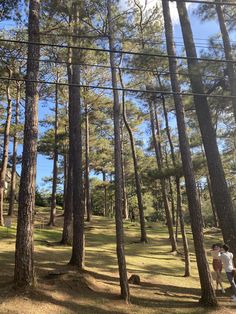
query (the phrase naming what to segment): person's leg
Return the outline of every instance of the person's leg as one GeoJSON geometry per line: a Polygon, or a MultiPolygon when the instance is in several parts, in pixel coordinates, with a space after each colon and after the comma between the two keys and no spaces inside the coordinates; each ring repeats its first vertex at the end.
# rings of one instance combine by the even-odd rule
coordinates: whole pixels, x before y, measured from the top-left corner
{"type": "Polygon", "coordinates": [[[216,286],[216,290],[218,290],[218,275],[216,270],[215,272],[215,276],[216,286]]]}
{"type": "Polygon", "coordinates": [[[224,293],[225,293],[222,282],[221,273],[220,269],[218,272],[217,270],[217,281],[221,288],[223,294],[224,293]]]}
{"type": "Polygon", "coordinates": [[[224,290],[222,279],[222,274],[220,269],[219,274],[219,278],[218,278],[222,293],[225,293],[225,288],[224,290]]]}
{"type": "Polygon", "coordinates": [[[226,272],[227,277],[230,283],[233,290],[233,292],[236,298],[236,284],[233,277],[232,272],[226,272]]]}

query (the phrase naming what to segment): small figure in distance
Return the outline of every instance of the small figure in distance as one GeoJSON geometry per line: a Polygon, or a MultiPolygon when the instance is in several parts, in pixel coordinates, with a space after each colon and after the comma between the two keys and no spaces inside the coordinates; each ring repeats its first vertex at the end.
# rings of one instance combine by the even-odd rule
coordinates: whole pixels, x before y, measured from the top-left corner
{"type": "Polygon", "coordinates": [[[222,262],[220,256],[220,245],[218,244],[213,244],[212,247],[211,252],[210,250],[213,261],[212,265],[216,275],[216,289],[217,291],[220,285],[221,288],[222,293],[225,293],[225,291],[223,287],[221,275],[222,271],[222,262]]]}
{"type": "Polygon", "coordinates": [[[233,261],[233,255],[230,251],[229,253],[229,246],[225,244],[224,244],[221,249],[220,251],[221,253],[220,258],[223,264],[229,283],[230,282],[233,292],[232,301],[235,301],[236,303],[236,284],[233,275],[234,268],[233,261]]]}

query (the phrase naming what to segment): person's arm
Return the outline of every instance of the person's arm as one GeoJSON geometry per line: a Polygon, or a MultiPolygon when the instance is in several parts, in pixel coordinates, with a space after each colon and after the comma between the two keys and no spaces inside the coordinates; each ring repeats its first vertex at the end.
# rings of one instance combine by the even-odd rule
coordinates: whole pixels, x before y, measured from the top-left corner
{"type": "Polygon", "coordinates": [[[222,261],[224,257],[224,253],[223,252],[219,252],[219,259],[222,261]]]}

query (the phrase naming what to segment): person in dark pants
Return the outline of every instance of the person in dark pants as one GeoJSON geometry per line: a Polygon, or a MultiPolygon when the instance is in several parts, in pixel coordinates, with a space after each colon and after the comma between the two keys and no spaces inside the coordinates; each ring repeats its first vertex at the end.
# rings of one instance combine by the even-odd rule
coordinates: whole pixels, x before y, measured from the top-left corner
{"type": "Polygon", "coordinates": [[[234,268],[233,261],[233,255],[230,251],[229,253],[229,246],[225,244],[222,246],[220,258],[223,264],[228,280],[230,283],[234,294],[232,297],[232,301],[235,301],[236,303],[236,284],[234,280],[233,273],[234,268]]]}

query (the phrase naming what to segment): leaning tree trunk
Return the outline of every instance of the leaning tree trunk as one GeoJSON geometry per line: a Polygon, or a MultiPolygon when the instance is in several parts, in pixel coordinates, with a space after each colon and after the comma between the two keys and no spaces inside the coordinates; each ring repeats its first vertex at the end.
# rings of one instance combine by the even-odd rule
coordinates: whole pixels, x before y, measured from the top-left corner
{"type": "Polygon", "coordinates": [[[17,130],[19,122],[19,114],[20,94],[20,89],[21,85],[18,81],[17,86],[16,96],[15,113],[15,124],[14,128],[13,145],[12,167],[11,177],[10,194],[9,199],[9,203],[8,216],[12,216],[14,211],[14,206],[16,194],[16,174],[17,156],[18,138],[18,134],[17,130]]]}
{"type": "MultiPolygon", "coordinates": [[[[114,143],[115,165],[115,209],[116,231],[116,243],[119,272],[121,292],[121,296],[126,302],[130,302],[130,295],[127,275],[125,254],[124,247],[124,236],[122,216],[122,166],[121,151],[120,128],[120,108],[119,97],[117,89],[117,76],[115,66],[115,55],[112,51],[110,54],[110,61],[112,81],[114,104],[113,108],[114,130],[114,143]]],[[[109,47],[111,51],[115,50],[114,35],[111,12],[111,0],[107,0],[108,25],[109,39],[109,47]]]]}
{"type": "MultiPolygon", "coordinates": [[[[177,251],[177,245],[174,233],[171,214],[170,211],[169,204],[166,191],[166,186],[165,179],[161,178],[160,180],[162,195],[165,211],[170,240],[172,249],[172,253],[173,252],[177,251]]],[[[151,101],[150,101],[149,105],[150,111],[150,119],[151,125],[152,135],[154,146],[157,163],[158,169],[161,173],[162,171],[162,165],[161,154],[160,145],[158,148],[158,143],[155,132],[155,126],[154,121],[155,119],[153,105],[151,101]]]]}
{"type": "Polygon", "coordinates": [[[188,65],[191,84],[193,93],[202,94],[203,96],[194,95],[194,102],[201,133],[206,156],[212,188],[213,197],[217,212],[221,229],[223,234],[224,242],[229,244],[234,255],[236,258],[236,218],[234,212],[234,208],[227,184],[217,144],[216,135],[213,126],[209,107],[207,99],[203,94],[205,93],[199,64],[197,60],[197,56],[196,49],[194,44],[192,31],[188,16],[188,14],[185,3],[177,1],[177,5],[183,36],[186,52],[188,59],[188,65]]]}
{"type": "MultiPolygon", "coordinates": [[[[55,113],[54,132],[54,145],[53,164],[53,176],[52,187],[51,202],[51,206],[50,217],[48,225],[51,226],[55,226],[56,210],[56,193],[57,189],[58,171],[58,84],[57,85],[56,83],[55,96],[55,113]]],[[[57,74],[57,83],[58,83],[59,79],[58,78],[58,72],[57,74]]]]}
{"type": "MultiPolygon", "coordinates": [[[[85,247],[84,224],[83,184],[82,157],[82,118],[81,109],[80,80],[80,53],[77,48],[72,48],[72,84],[69,88],[69,109],[70,121],[69,121],[72,134],[71,149],[72,157],[73,189],[73,234],[72,255],[70,261],[70,265],[76,265],[80,271],[84,268],[85,247]]],[[[73,44],[75,47],[79,47],[78,38],[79,22],[79,18],[78,16],[80,9],[79,5],[75,2],[73,2],[72,9],[73,35],[73,44]]]]}
{"type": "MultiPolygon", "coordinates": [[[[196,184],[194,174],[193,166],[191,158],[191,154],[185,122],[185,118],[184,109],[181,96],[180,95],[181,90],[177,75],[177,62],[176,58],[169,58],[169,67],[171,74],[171,83],[174,94],[174,99],[179,137],[180,149],[186,186],[186,190],[188,199],[189,209],[191,220],[191,226],[192,230],[197,263],[201,286],[201,303],[206,306],[213,306],[217,305],[217,301],[214,288],[211,274],[204,246],[204,239],[201,221],[201,213],[197,195],[196,184]]],[[[173,37],[173,31],[168,0],[162,0],[163,12],[164,18],[167,49],[168,54],[172,56],[176,55],[173,37]]]]}
{"type": "MultiPolygon", "coordinates": [[[[125,97],[125,93],[123,90],[122,94],[122,105],[123,119],[127,130],[129,135],[131,147],[133,163],[134,168],[135,180],[137,198],[138,202],[139,214],[140,224],[140,228],[141,234],[140,241],[143,242],[147,243],[147,237],[145,225],[145,221],[143,203],[141,187],[139,172],[139,168],[137,158],[136,150],[135,145],[135,141],[134,139],[132,130],[128,122],[127,117],[126,110],[125,97]]],[[[125,89],[124,88],[121,71],[119,69],[120,80],[122,88],[123,89],[125,89]]]]}
{"type": "MultiPolygon", "coordinates": [[[[236,74],[234,68],[234,63],[232,47],[231,46],[229,34],[227,30],[223,11],[222,6],[218,4],[219,5],[216,5],[216,10],[219,22],[224,48],[225,56],[228,61],[232,61],[226,63],[228,78],[229,76],[229,82],[230,86],[231,94],[235,98],[232,98],[232,102],[233,112],[235,121],[236,123],[236,74]]],[[[215,0],[216,3],[219,2],[220,4],[221,0],[215,0]]]]}
{"type": "MultiPolygon", "coordinates": [[[[40,45],[28,44],[28,51],[27,72],[26,87],[25,116],[24,139],[22,161],[22,168],[19,195],[19,205],[17,223],[16,245],[15,258],[15,269],[14,278],[16,286],[29,286],[34,283],[33,234],[33,229],[34,225],[33,220],[33,216],[35,208],[35,192],[36,170],[37,149],[38,127],[38,85],[40,49],[40,45]]],[[[29,42],[36,43],[40,42],[39,31],[39,24],[40,4],[40,0],[30,0],[29,7],[29,15],[28,32],[29,42]]]]}
{"type": "Polygon", "coordinates": [[[6,92],[7,96],[7,114],[5,126],[4,131],[4,139],[3,150],[3,154],[0,172],[0,226],[4,226],[3,208],[4,202],[4,197],[5,183],[7,170],[8,160],[8,152],[10,136],[10,131],[12,112],[12,101],[10,93],[10,83],[11,85],[10,79],[12,75],[12,71],[8,68],[9,74],[9,80],[7,84],[6,92]]]}
{"type": "Polygon", "coordinates": [[[91,205],[90,185],[89,176],[90,168],[89,149],[90,151],[89,142],[89,135],[90,137],[89,128],[89,114],[87,101],[85,99],[84,103],[85,101],[85,197],[86,207],[85,205],[87,216],[87,220],[88,222],[91,221],[92,212],[91,205]]]}

